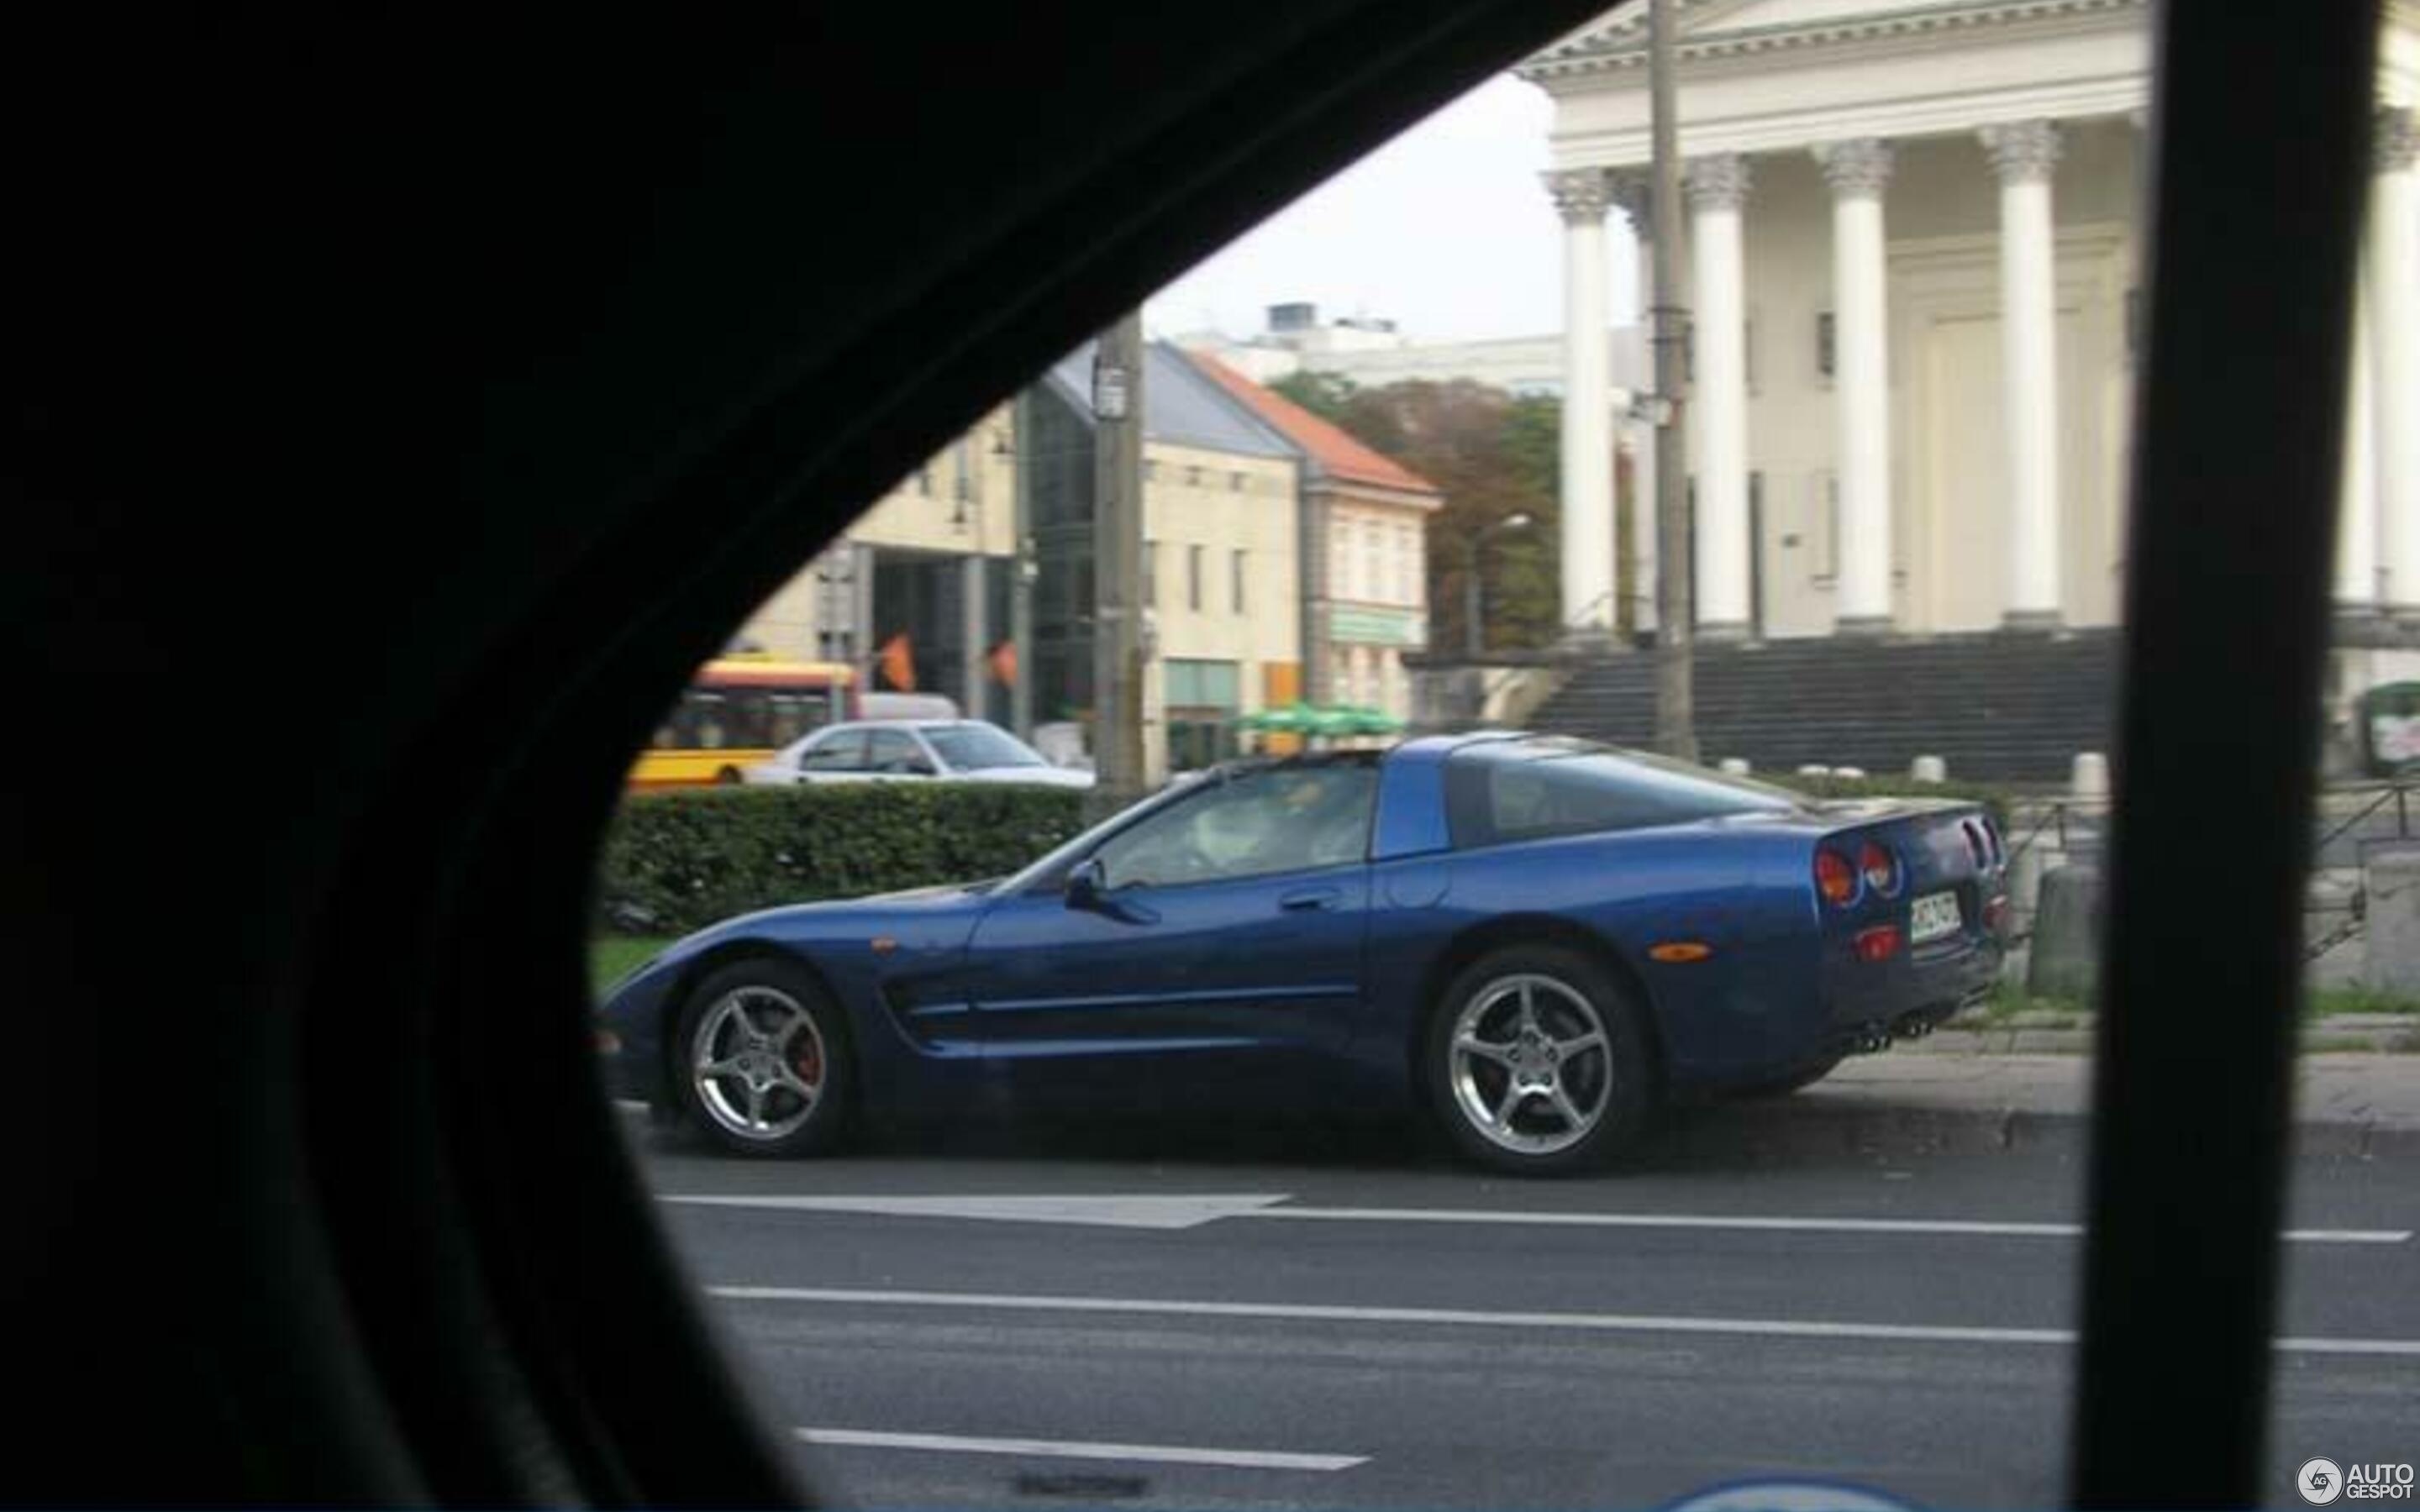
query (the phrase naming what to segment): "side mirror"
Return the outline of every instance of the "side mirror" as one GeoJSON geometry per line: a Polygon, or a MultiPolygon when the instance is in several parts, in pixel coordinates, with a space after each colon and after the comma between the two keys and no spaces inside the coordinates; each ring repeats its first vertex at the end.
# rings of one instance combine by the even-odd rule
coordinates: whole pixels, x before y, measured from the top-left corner
{"type": "Polygon", "coordinates": [[[1068,873],[1065,888],[1066,906],[1071,909],[1096,910],[1101,907],[1106,887],[1106,873],[1104,864],[1096,857],[1088,857],[1076,865],[1068,873]]]}

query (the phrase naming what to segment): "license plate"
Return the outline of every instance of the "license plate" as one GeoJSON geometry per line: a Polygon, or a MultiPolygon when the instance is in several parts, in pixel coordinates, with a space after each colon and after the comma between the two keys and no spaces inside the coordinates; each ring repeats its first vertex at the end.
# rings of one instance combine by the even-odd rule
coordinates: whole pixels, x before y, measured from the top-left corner
{"type": "Polygon", "coordinates": [[[1941,892],[1915,898],[1911,907],[1910,943],[1919,944],[1957,933],[1962,925],[1960,906],[1955,892],[1941,892]]]}

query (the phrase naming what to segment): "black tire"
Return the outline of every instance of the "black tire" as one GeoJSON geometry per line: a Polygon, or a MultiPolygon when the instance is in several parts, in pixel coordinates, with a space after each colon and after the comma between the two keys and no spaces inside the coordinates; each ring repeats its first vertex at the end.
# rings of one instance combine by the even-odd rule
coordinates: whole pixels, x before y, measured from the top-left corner
{"type": "Polygon", "coordinates": [[[735,767],[725,766],[719,770],[714,780],[717,786],[735,786],[742,783],[743,778],[739,770],[735,767]]]}
{"type": "Polygon", "coordinates": [[[1821,1080],[1837,1069],[1844,1057],[1835,1057],[1803,1068],[1788,1074],[1727,1089],[1720,1095],[1729,1100],[1757,1100],[1776,1098],[1792,1094],[1821,1080]]]}
{"type": "Polygon", "coordinates": [[[845,1016],[810,971],[791,962],[764,958],[741,961],[711,972],[695,986],[683,1005],[675,1035],[666,1043],[671,1084],[681,1113],[690,1126],[723,1150],[752,1157],[795,1157],[828,1152],[842,1142],[855,1113],[857,1079],[845,1016]],[[710,1047],[713,1057],[736,1068],[723,1075],[704,1075],[699,1063],[710,1047]],[[752,1132],[749,1113],[752,1105],[762,1116],[752,1132]]]}
{"type": "Polygon", "coordinates": [[[1662,1072],[1641,1003],[1596,959],[1567,947],[1543,944],[1497,949],[1470,964],[1450,982],[1428,1018],[1419,1057],[1429,1109],[1458,1151],[1475,1162],[1512,1175],[1565,1175],[1599,1166],[1633,1144],[1649,1125],[1661,1098],[1662,1072]],[[1479,1054],[1457,1045],[1464,1028],[1503,1054],[1479,1054]],[[1604,1036],[1602,1054],[1563,1046],[1586,1042],[1592,1022],[1604,1036]],[[1520,1025],[1525,982],[1537,1040],[1528,1040],[1520,1025]],[[1520,1087],[1552,1086],[1561,1098],[1532,1089],[1513,1098],[1517,1079],[1520,1087]],[[1566,1107],[1584,1116],[1577,1126],[1561,1110],[1566,1107]]]}

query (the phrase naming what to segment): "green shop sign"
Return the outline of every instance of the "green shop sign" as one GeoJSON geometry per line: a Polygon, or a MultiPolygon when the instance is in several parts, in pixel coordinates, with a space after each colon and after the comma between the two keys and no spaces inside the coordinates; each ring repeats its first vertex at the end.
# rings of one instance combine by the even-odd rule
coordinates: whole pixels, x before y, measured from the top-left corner
{"type": "Polygon", "coordinates": [[[1417,610],[1340,606],[1330,610],[1329,632],[1332,640],[1394,646],[1418,649],[1427,644],[1426,618],[1417,610]]]}

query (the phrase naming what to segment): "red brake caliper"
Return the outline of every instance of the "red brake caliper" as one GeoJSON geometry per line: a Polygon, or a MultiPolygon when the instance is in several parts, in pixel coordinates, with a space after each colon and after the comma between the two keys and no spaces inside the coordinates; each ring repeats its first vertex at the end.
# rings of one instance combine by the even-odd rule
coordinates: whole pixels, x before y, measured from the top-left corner
{"type": "Polygon", "coordinates": [[[811,1036],[799,1048],[795,1065],[799,1077],[810,1088],[820,1087],[821,1057],[819,1047],[811,1036]]]}

